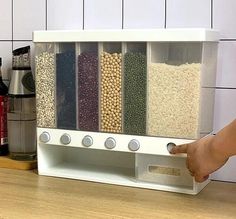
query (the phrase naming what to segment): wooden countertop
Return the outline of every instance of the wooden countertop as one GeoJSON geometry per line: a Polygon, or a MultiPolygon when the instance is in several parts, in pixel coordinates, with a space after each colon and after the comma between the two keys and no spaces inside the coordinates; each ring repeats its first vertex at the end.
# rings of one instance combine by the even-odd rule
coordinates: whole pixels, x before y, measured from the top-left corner
{"type": "Polygon", "coordinates": [[[236,218],[236,183],[211,182],[201,193],[196,196],[142,189],[110,185],[58,178],[39,176],[33,171],[12,170],[0,168],[0,219],[8,219],[15,218],[19,219],[36,218],[44,219],[49,218],[78,218],[85,219],[89,218],[98,219],[117,219],[137,218],[153,219],[151,218],[164,219],[196,219],[208,218],[215,219],[236,218]]]}

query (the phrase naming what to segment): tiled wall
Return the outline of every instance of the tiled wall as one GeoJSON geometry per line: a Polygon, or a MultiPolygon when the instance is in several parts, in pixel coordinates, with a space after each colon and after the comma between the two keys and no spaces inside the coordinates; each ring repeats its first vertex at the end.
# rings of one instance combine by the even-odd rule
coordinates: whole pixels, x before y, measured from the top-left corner
{"type": "MultiPolygon", "coordinates": [[[[111,28],[115,29],[130,28],[171,28],[194,27],[214,28],[220,30],[221,34],[221,40],[219,46],[219,51],[215,115],[214,131],[217,131],[236,117],[236,14],[236,0],[0,0],[1,9],[0,24],[0,55],[3,59],[4,80],[7,80],[11,67],[11,53],[12,49],[28,44],[32,45],[32,30],[38,30],[71,29],[92,29],[111,28]]],[[[236,181],[236,171],[232,171],[229,177],[230,168],[235,167],[236,159],[232,159],[225,168],[225,171],[220,171],[213,176],[216,178],[232,180],[236,181]]]]}

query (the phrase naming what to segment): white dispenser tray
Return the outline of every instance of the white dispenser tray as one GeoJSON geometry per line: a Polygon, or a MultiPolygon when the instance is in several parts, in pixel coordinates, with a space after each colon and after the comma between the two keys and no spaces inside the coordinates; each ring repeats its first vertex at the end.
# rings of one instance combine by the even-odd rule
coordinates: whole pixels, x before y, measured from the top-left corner
{"type": "Polygon", "coordinates": [[[74,131],[55,129],[37,128],[38,142],[38,164],[39,174],[43,175],[76,179],[105,183],[136,187],[192,194],[196,194],[204,188],[209,182],[209,180],[203,183],[196,183],[193,178],[189,175],[185,165],[186,155],[170,155],[167,149],[167,145],[170,141],[176,144],[188,143],[192,140],[180,139],[136,136],[119,134],[74,131]],[[136,151],[132,151],[133,147],[129,147],[129,143],[133,140],[139,143],[139,147],[136,151]],[[107,148],[106,140],[112,138],[115,142],[115,146],[111,149],[107,148]],[[90,146],[85,145],[90,141],[83,141],[89,136],[92,143],[90,146]]]}

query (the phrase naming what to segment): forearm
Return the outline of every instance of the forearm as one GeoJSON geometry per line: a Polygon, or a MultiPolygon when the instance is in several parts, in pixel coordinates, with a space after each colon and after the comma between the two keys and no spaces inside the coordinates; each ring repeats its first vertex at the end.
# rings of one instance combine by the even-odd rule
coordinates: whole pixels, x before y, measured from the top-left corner
{"type": "Polygon", "coordinates": [[[228,125],[220,131],[212,138],[211,147],[211,152],[215,154],[218,158],[218,156],[226,158],[228,158],[231,156],[236,155],[236,120],[233,121],[233,122],[228,125]]]}

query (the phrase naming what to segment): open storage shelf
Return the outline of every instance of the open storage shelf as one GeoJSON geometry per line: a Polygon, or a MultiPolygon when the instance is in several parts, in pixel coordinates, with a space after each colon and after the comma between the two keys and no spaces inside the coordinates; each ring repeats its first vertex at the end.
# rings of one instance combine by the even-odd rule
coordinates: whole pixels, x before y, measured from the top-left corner
{"type": "Polygon", "coordinates": [[[36,31],[33,38],[36,48],[36,87],[38,152],[39,174],[53,176],[153,189],[193,194],[197,194],[209,181],[199,184],[193,180],[185,166],[186,159],[185,155],[170,155],[166,146],[171,142],[177,145],[191,142],[211,133],[213,128],[213,116],[215,88],[217,52],[219,35],[215,30],[195,29],[159,29],[155,30],[108,30],[58,31],[36,31]]]}
{"type": "MultiPolygon", "coordinates": [[[[77,175],[79,179],[94,181],[105,182],[109,183],[118,184],[114,182],[120,182],[125,181],[130,182],[134,181],[135,177],[135,154],[133,154],[122,152],[105,151],[94,149],[96,150],[92,150],[85,148],[79,148],[72,147],[68,148],[61,146],[45,145],[41,147],[41,153],[47,153],[48,159],[54,159],[54,161],[43,168],[42,172],[49,173],[53,173],[55,177],[61,174],[67,178],[72,178],[77,175]],[[55,155],[55,150],[57,151],[55,155]]],[[[44,160],[44,163],[47,163],[47,160],[44,160]]]]}
{"type": "Polygon", "coordinates": [[[196,183],[193,178],[189,175],[188,171],[185,166],[186,158],[184,155],[170,156],[166,145],[170,142],[174,142],[177,144],[189,143],[191,140],[149,137],[133,136],[118,134],[91,132],[74,131],[55,129],[46,129],[38,128],[38,163],[39,173],[43,175],[68,178],[128,186],[153,189],[191,194],[196,194],[210,181],[200,184],[196,183]],[[142,148],[135,152],[130,151],[128,144],[134,137],[142,142],[142,148]],[[113,149],[107,149],[104,142],[110,137],[116,138],[117,146],[113,149]],[[88,147],[83,145],[83,138],[89,134],[93,139],[94,144],[88,147]],[[65,145],[61,142],[61,138],[65,133],[73,139],[69,144],[65,145]],[[48,133],[51,139],[46,143],[41,143],[41,133],[48,133]]]}

